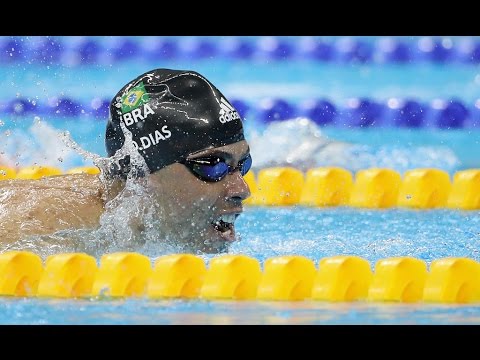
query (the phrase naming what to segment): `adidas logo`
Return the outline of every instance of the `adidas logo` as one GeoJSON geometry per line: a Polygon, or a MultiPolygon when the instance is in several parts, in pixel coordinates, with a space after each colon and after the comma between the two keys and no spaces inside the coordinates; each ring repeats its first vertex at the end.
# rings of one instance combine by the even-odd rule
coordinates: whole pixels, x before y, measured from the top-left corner
{"type": "Polygon", "coordinates": [[[235,120],[240,119],[240,117],[237,111],[236,111],[222,96],[220,104],[219,121],[224,124],[225,123],[235,120]]]}

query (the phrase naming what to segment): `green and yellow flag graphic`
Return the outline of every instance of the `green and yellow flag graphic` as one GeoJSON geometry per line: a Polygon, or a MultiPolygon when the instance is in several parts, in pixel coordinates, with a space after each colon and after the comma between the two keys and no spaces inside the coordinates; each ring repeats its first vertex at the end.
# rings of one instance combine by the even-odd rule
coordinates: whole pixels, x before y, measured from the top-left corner
{"type": "Polygon", "coordinates": [[[130,90],[127,94],[122,97],[122,113],[129,112],[143,104],[149,101],[149,97],[145,90],[143,82],[142,82],[130,90]]]}

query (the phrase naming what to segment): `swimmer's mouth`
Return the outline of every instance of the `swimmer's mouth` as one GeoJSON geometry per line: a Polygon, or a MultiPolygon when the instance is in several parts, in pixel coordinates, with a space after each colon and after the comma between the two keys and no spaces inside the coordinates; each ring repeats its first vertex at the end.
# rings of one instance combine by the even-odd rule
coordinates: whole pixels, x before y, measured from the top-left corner
{"type": "Polygon", "coordinates": [[[234,223],[239,214],[224,214],[217,218],[212,224],[216,231],[218,231],[223,238],[228,241],[235,241],[235,227],[234,223]]]}

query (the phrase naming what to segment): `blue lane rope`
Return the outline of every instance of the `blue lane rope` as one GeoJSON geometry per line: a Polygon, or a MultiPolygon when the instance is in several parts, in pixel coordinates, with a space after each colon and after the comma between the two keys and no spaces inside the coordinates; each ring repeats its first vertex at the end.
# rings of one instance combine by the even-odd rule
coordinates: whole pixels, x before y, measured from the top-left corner
{"type": "MultiPolygon", "coordinates": [[[[231,99],[232,103],[242,116],[248,120],[252,119],[266,124],[273,121],[284,120],[299,117],[307,117],[321,126],[325,125],[343,127],[383,127],[440,128],[444,129],[457,128],[473,128],[480,127],[480,99],[472,104],[461,101],[455,98],[425,102],[415,99],[408,98],[402,99],[394,98],[382,101],[364,97],[351,98],[341,103],[335,103],[325,98],[310,99],[297,103],[282,98],[267,98],[254,102],[241,99],[231,99]]],[[[110,99],[96,97],[86,101],[66,97],[43,100],[19,97],[8,101],[0,101],[0,114],[12,117],[32,116],[91,117],[102,120],[108,117],[110,99]]]]}
{"type": "Polygon", "coordinates": [[[262,61],[307,60],[345,64],[358,63],[381,64],[389,63],[414,65],[423,62],[476,64],[480,63],[480,37],[380,37],[376,38],[360,37],[277,37],[273,36],[247,37],[81,37],[14,37],[2,36],[0,40],[0,64],[19,63],[59,64],[71,66],[104,63],[113,63],[129,60],[195,59],[195,60],[219,58],[234,60],[257,60],[262,61]]]}

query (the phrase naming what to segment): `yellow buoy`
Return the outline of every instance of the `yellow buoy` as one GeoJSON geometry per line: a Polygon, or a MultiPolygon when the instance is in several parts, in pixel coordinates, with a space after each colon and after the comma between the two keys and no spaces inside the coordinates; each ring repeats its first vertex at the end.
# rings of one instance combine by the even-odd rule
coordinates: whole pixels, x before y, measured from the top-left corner
{"type": "Polygon", "coordinates": [[[9,251],[0,254],[0,295],[19,296],[35,296],[37,292],[38,284],[43,271],[42,259],[37,255],[33,253],[25,251],[9,251]]]}
{"type": "Polygon", "coordinates": [[[350,205],[355,207],[376,208],[387,208],[396,206],[399,189],[401,182],[401,176],[396,170],[381,168],[372,168],[358,171],[353,186],[350,198],[350,205]]]}
{"type": "Polygon", "coordinates": [[[86,166],[82,167],[78,167],[72,168],[67,171],[67,174],[76,174],[80,173],[93,174],[99,174],[100,172],[99,168],[94,166],[86,166]]]}
{"type": "Polygon", "coordinates": [[[96,258],[83,253],[66,253],[49,256],[46,262],[45,269],[39,283],[37,295],[47,297],[61,297],[65,298],[74,297],[85,297],[90,296],[93,283],[97,270],[96,258]]]}
{"type": "Polygon", "coordinates": [[[96,296],[100,294],[107,296],[117,297],[128,296],[144,296],[148,281],[152,273],[151,263],[149,258],[141,254],[125,252],[119,252],[117,253],[106,254],[101,257],[99,270],[97,271],[92,290],[92,295],[96,296]]]}
{"type": "Polygon", "coordinates": [[[202,258],[191,254],[173,254],[159,257],[155,262],[153,272],[147,287],[147,295],[152,298],[163,297],[170,297],[193,298],[198,297],[201,287],[203,283],[206,271],[206,267],[202,258]]]}
{"type": "Polygon", "coordinates": [[[400,186],[397,203],[399,207],[422,208],[430,208],[445,207],[451,189],[451,185],[449,175],[446,171],[438,169],[430,169],[415,169],[407,171],[404,175],[404,178],[400,186]]]}
{"type": "Polygon", "coordinates": [[[447,208],[456,208],[468,210],[480,209],[480,169],[470,169],[462,171],[455,172],[452,188],[447,201],[447,208]]]}
{"type": "Polygon", "coordinates": [[[427,274],[427,264],[422,260],[410,257],[392,257],[377,261],[373,278],[368,294],[368,300],[375,301],[417,302],[421,300],[427,274]]]}
{"type": "Polygon", "coordinates": [[[301,195],[299,203],[308,206],[339,206],[346,205],[349,199],[353,183],[353,179],[352,175],[349,171],[342,168],[334,167],[321,167],[308,170],[306,174],[306,178],[301,195]]]}
{"type": "Polygon", "coordinates": [[[274,168],[268,168],[260,170],[258,176],[258,192],[255,201],[255,205],[291,205],[298,204],[300,199],[304,183],[304,176],[302,172],[296,169],[288,167],[276,167],[274,168]]]}
{"type": "Polygon", "coordinates": [[[12,179],[16,177],[16,170],[13,168],[2,166],[0,166],[0,181],[3,180],[12,179]]]}
{"type": "Polygon", "coordinates": [[[215,298],[241,300],[252,299],[256,298],[257,290],[261,275],[261,269],[258,260],[242,255],[223,255],[212,259],[209,264],[209,268],[206,274],[205,281],[201,290],[200,296],[204,298],[214,299],[215,298]]]}
{"type": "Polygon", "coordinates": [[[322,258],[319,263],[319,269],[313,283],[312,295],[312,299],[316,300],[333,301],[351,301],[362,300],[367,297],[368,291],[373,275],[368,261],[357,256],[334,256],[332,257],[322,258]]]}
{"type": "Polygon", "coordinates": [[[49,176],[61,175],[62,171],[58,168],[49,166],[38,166],[30,166],[21,168],[18,172],[16,178],[19,179],[38,179],[49,176]]]}
{"type": "Polygon", "coordinates": [[[480,265],[477,261],[467,258],[459,258],[452,257],[434,260],[431,264],[429,274],[427,278],[423,295],[423,300],[427,302],[452,303],[476,303],[480,302],[480,265]]]}
{"type": "Polygon", "coordinates": [[[258,289],[257,298],[265,300],[302,300],[306,298],[310,298],[314,279],[316,271],[313,261],[303,256],[282,256],[278,257],[270,258],[265,261],[264,270],[258,289]]]}

